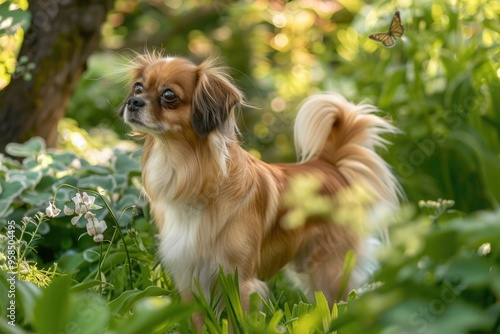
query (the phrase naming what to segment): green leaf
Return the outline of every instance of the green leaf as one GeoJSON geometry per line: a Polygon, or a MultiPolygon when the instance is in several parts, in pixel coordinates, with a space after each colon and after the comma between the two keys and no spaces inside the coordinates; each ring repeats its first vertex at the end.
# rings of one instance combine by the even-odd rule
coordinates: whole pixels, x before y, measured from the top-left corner
{"type": "Polygon", "coordinates": [[[69,294],[71,283],[71,278],[68,276],[61,276],[54,279],[50,285],[44,290],[41,297],[37,301],[35,305],[34,318],[33,325],[37,332],[37,333],[44,334],[61,333],[66,332],[66,326],[68,323],[70,312],[69,308],[70,302],[69,294]]]}
{"type": "Polygon", "coordinates": [[[348,283],[350,279],[356,263],[356,257],[353,251],[349,250],[346,254],[343,266],[343,275],[339,286],[338,299],[340,300],[346,291],[348,283]]]}
{"type": "Polygon", "coordinates": [[[76,159],[80,160],[76,154],[72,152],[57,152],[51,154],[53,158],[53,160],[67,167],[68,168],[72,162],[76,159]]]}
{"type": "Polygon", "coordinates": [[[41,206],[45,204],[47,206],[48,202],[52,199],[53,195],[53,193],[47,192],[27,191],[20,195],[22,201],[31,205],[36,206],[41,206]]]}
{"type": "Polygon", "coordinates": [[[105,300],[99,295],[95,293],[87,293],[83,294],[72,294],[70,300],[70,305],[69,320],[65,327],[65,333],[74,333],[89,334],[102,333],[107,327],[109,322],[110,314],[109,310],[107,309],[105,300]]]}
{"type": "Polygon", "coordinates": [[[459,282],[469,287],[482,287],[486,286],[490,283],[491,275],[490,271],[492,266],[484,259],[478,258],[472,259],[459,259],[450,263],[450,265],[441,267],[439,271],[435,274],[451,281],[459,280],[459,282]]]}
{"type": "Polygon", "coordinates": [[[85,291],[96,286],[98,286],[107,283],[97,280],[93,280],[89,281],[85,281],[81,283],[75,284],[75,285],[71,287],[71,291],[74,292],[78,292],[85,291]]]}
{"type": "Polygon", "coordinates": [[[83,259],[88,262],[92,263],[98,261],[100,256],[100,253],[93,249],[86,249],[83,253],[83,259]]]}
{"type": "Polygon", "coordinates": [[[6,217],[10,215],[14,210],[14,209],[9,206],[11,205],[13,200],[12,199],[6,200],[1,200],[0,198],[0,217],[6,217]]]}
{"type": "Polygon", "coordinates": [[[123,314],[131,309],[134,304],[135,303],[142,298],[146,297],[157,296],[165,296],[169,291],[159,287],[154,286],[150,286],[144,290],[132,290],[123,292],[119,297],[109,303],[108,305],[113,315],[119,314],[123,314]]]}
{"type": "Polygon", "coordinates": [[[213,308],[210,305],[210,304],[202,290],[198,282],[195,279],[196,293],[193,293],[193,296],[196,302],[200,307],[206,319],[205,323],[205,327],[211,327],[212,331],[218,333],[222,332],[222,329],[218,321],[218,319],[213,308]]]}
{"type": "Polygon", "coordinates": [[[28,171],[12,170],[8,172],[6,177],[10,182],[15,181],[19,181],[25,184],[26,188],[30,188],[33,187],[39,183],[42,177],[42,173],[40,170],[34,171],[28,171]]]}
{"type": "Polygon", "coordinates": [[[107,191],[111,192],[116,189],[116,182],[115,178],[111,175],[91,175],[86,177],[81,178],[78,183],[78,187],[83,189],[85,188],[94,189],[98,187],[101,187],[107,191]]]}
{"type": "Polygon", "coordinates": [[[225,274],[221,267],[219,276],[219,280],[221,285],[221,290],[225,303],[227,312],[233,328],[239,328],[240,331],[244,331],[245,325],[243,321],[244,317],[244,313],[242,307],[241,300],[239,292],[238,275],[237,270],[234,275],[230,274],[231,273],[225,274]]]}
{"type": "Polygon", "coordinates": [[[137,204],[139,198],[132,195],[126,195],[122,197],[121,197],[117,204],[116,205],[116,209],[119,213],[120,212],[127,207],[129,207],[137,204]]]}
{"type": "Polygon", "coordinates": [[[7,153],[13,156],[18,157],[33,157],[37,156],[41,153],[44,152],[46,147],[45,142],[41,137],[34,137],[22,144],[16,143],[8,143],[5,149],[7,153]]]}
{"type": "Polygon", "coordinates": [[[81,265],[85,263],[84,255],[85,254],[80,252],[68,251],[62,256],[60,258],[58,262],[58,267],[64,271],[62,272],[70,273],[77,270],[81,265]]]}
{"type": "Polygon", "coordinates": [[[330,322],[332,320],[330,311],[327,299],[326,298],[322,292],[315,292],[315,295],[317,311],[323,322],[323,331],[328,332],[330,322]]]}
{"type": "Polygon", "coordinates": [[[26,30],[29,26],[31,17],[31,13],[29,11],[25,11],[21,9],[15,9],[11,10],[10,7],[11,2],[9,1],[0,4],[0,22],[2,22],[2,28],[0,28],[0,35],[6,34],[11,35],[15,33],[18,29],[22,29],[26,30]],[[4,22],[8,22],[8,19],[11,19],[10,24],[6,25],[3,25],[4,22]]]}
{"type": "Polygon", "coordinates": [[[2,181],[0,184],[2,191],[0,195],[0,200],[12,200],[19,196],[27,187],[26,184],[25,184],[20,181],[2,181]]]}
{"type": "Polygon", "coordinates": [[[45,174],[42,177],[35,188],[35,190],[39,191],[46,190],[51,190],[51,187],[61,179],[54,177],[55,176],[45,174]]]}
{"type": "Polygon", "coordinates": [[[439,315],[438,321],[429,322],[425,332],[431,334],[454,333],[463,333],[480,332],[473,330],[483,329],[482,333],[493,333],[492,327],[495,320],[498,316],[498,314],[489,314],[476,308],[459,301],[457,301],[450,305],[446,305],[443,313],[439,315]]]}
{"type": "MultiPolygon", "coordinates": [[[[177,302],[172,302],[174,303],[161,307],[154,308],[145,306],[145,303],[141,303],[142,309],[138,309],[134,314],[134,316],[123,322],[113,333],[122,334],[153,333],[157,333],[156,329],[162,325],[170,325],[170,327],[191,315],[196,309],[193,304],[185,304],[177,302]]],[[[169,332],[169,328],[163,328],[162,333],[169,332]]]]}
{"type": "MultiPolygon", "coordinates": [[[[15,334],[32,334],[32,332],[29,332],[25,330],[19,326],[15,326],[15,327],[9,324],[8,323],[6,319],[2,318],[1,320],[0,318],[0,332],[2,333],[15,334]]],[[[1,34],[1,30],[0,32],[1,34]]]]}
{"type": "Polygon", "coordinates": [[[124,174],[128,174],[131,172],[138,172],[142,169],[141,168],[140,162],[136,159],[130,157],[130,156],[126,154],[117,155],[113,162],[113,167],[117,174],[118,173],[124,174]]]}
{"type": "Polygon", "coordinates": [[[268,332],[273,333],[278,331],[279,324],[284,315],[284,312],[280,309],[276,311],[276,312],[269,321],[268,326],[267,325],[268,332]]]}
{"type": "Polygon", "coordinates": [[[93,175],[91,174],[108,175],[113,174],[113,170],[110,168],[106,166],[98,165],[88,165],[86,166],[82,166],[82,168],[78,171],[81,172],[79,173],[93,175]]]}

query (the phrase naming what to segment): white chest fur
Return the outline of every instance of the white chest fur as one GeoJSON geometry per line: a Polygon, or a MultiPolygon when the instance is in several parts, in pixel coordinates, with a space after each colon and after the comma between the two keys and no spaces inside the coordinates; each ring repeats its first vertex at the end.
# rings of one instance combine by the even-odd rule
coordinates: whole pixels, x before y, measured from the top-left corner
{"type": "Polygon", "coordinates": [[[200,260],[199,251],[200,246],[199,241],[200,226],[202,221],[203,211],[193,207],[170,205],[164,205],[158,210],[162,212],[163,220],[160,235],[159,251],[161,259],[169,272],[171,272],[178,287],[182,289],[180,285],[191,284],[195,268],[200,260]]]}
{"type": "Polygon", "coordinates": [[[182,292],[187,292],[192,291],[194,279],[198,281],[202,289],[205,293],[209,293],[213,282],[216,278],[219,270],[219,263],[211,251],[210,242],[210,238],[203,226],[210,223],[204,216],[206,211],[199,207],[170,205],[164,205],[160,210],[164,218],[160,232],[159,253],[166,270],[170,272],[178,289],[182,292]]]}

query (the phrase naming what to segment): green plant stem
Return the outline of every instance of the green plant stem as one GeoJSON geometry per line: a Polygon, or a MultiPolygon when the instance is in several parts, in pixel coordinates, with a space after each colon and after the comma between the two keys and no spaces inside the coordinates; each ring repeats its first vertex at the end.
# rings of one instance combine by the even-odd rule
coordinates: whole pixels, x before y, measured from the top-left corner
{"type": "MultiPolygon", "coordinates": [[[[127,260],[129,277],[129,289],[133,288],[132,284],[133,278],[132,268],[131,263],[130,255],[126,243],[124,236],[120,228],[119,221],[113,211],[111,207],[108,203],[104,197],[100,192],[90,189],[81,189],[71,185],[67,184],[62,184],[57,187],[54,195],[53,202],[55,202],[57,194],[60,188],[65,186],[69,188],[73,189],[79,192],[88,192],[96,195],[100,197],[107,209],[111,216],[116,229],[118,232],[121,239],[122,239],[127,260]]],[[[102,254],[102,247],[101,248],[101,256],[102,254]]],[[[102,242],[101,245],[102,246],[102,242]]]]}
{"type": "MultiPolygon", "coordinates": [[[[19,266],[19,264],[21,259],[24,259],[26,255],[27,249],[28,251],[29,246],[33,241],[38,232],[39,227],[42,222],[43,224],[43,216],[42,218],[38,218],[38,224],[35,223],[35,231],[30,233],[29,231],[28,234],[30,234],[30,240],[25,244],[27,245],[23,250],[22,255],[21,252],[21,243],[19,243],[17,252],[18,256],[18,260],[17,262],[19,266]]],[[[27,222],[21,229],[21,233],[19,238],[20,242],[23,238],[27,226],[27,222]]]]}
{"type": "MultiPolygon", "coordinates": [[[[101,268],[103,260],[103,256],[99,256],[101,257],[99,258],[98,271],[98,276],[100,280],[101,274],[101,268]]],[[[102,255],[103,253],[103,244],[101,241],[100,246],[100,254],[102,255]]],[[[99,284],[99,292],[101,296],[103,294],[102,289],[102,284],[99,284]]],[[[109,246],[108,249],[110,248],[109,246]]]]}

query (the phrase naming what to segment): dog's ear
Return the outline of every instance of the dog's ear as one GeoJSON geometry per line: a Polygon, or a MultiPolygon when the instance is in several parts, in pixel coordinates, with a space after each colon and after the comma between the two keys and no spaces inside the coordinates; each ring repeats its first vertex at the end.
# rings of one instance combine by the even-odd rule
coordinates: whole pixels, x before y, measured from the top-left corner
{"type": "Polygon", "coordinates": [[[208,59],[198,66],[197,73],[197,80],[192,102],[192,125],[197,134],[204,137],[224,123],[233,111],[233,108],[238,104],[242,103],[243,97],[239,89],[236,87],[224,68],[217,66],[216,60],[212,59],[208,59]]]}

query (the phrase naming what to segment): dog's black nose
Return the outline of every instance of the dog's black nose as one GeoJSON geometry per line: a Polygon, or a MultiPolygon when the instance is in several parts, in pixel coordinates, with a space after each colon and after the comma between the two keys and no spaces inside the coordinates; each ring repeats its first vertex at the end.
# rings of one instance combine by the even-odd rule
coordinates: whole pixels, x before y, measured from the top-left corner
{"type": "Polygon", "coordinates": [[[127,100],[127,104],[128,110],[133,112],[137,111],[142,107],[146,104],[145,103],[143,99],[133,96],[135,97],[131,97],[127,100]]]}

